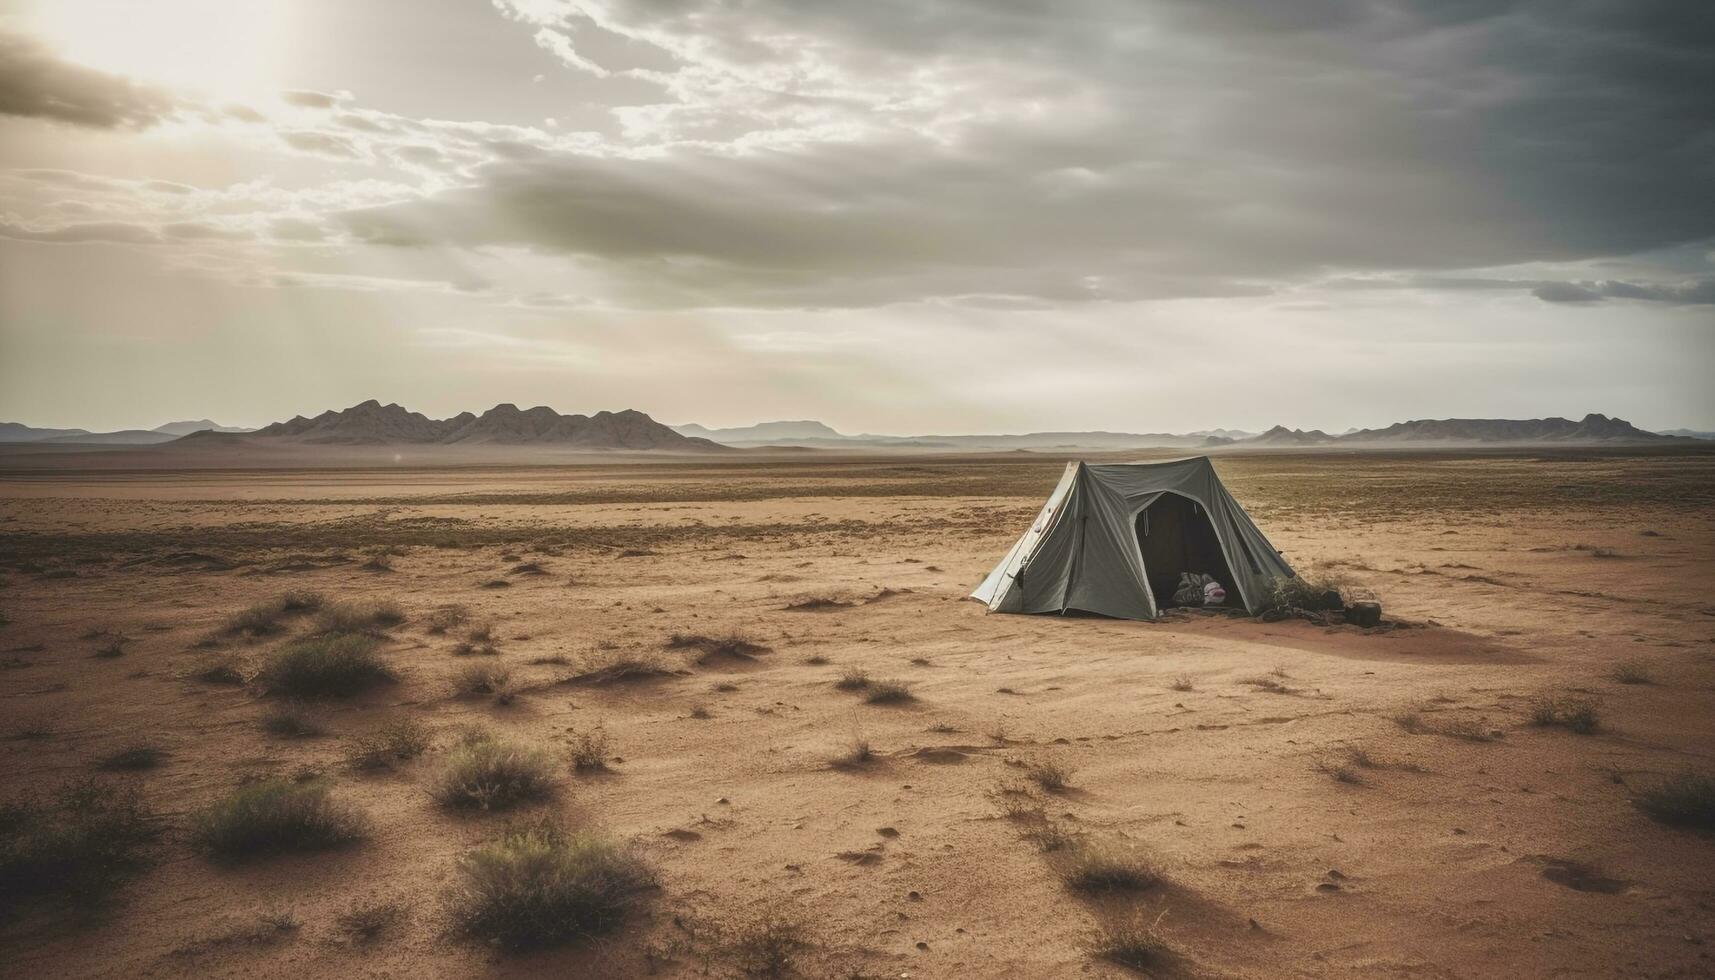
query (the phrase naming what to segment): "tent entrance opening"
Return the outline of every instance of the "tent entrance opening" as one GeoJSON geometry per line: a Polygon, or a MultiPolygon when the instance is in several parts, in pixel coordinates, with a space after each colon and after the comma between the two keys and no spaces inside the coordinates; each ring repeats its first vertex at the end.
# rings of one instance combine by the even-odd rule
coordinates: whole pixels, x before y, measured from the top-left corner
{"type": "Polygon", "coordinates": [[[1224,558],[1218,538],[1205,509],[1188,498],[1172,492],[1165,492],[1137,515],[1135,529],[1143,563],[1158,606],[1170,606],[1182,572],[1191,572],[1209,575],[1221,583],[1228,595],[1223,605],[1242,605],[1232,574],[1224,558]]]}

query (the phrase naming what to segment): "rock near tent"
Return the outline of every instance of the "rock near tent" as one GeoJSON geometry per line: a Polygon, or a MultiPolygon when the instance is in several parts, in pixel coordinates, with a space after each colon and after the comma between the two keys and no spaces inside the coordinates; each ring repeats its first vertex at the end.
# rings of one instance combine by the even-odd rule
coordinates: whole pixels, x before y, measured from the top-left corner
{"type": "Polygon", "coordinates": [[[1207,456],[1154,464],[1070,464],[1033,524],[971,595],[998,613],[1039,613],[1080,611],[1127,619],[1154,619],[1186,571],[1210,575],[1228,589],[1225,604],[1256,615],[1278,579],[1294,577],[1293,571],[1222,484],[1207,456]]]}

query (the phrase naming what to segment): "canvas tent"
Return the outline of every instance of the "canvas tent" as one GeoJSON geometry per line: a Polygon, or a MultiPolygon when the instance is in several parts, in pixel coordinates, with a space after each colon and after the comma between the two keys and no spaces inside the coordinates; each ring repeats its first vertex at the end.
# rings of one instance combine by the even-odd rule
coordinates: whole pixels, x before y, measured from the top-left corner
{"type": "Polygon", "coordinates": [[[1154,464],[1070,464],[1033,524],[971,596],[998,612],[1037,613],[1076,610],[1129,619],[1153,619],[1172,596],[1182,571],[1213,575],[1227,589],[1226,605],[1256,613],[1275,579],[1294,576],[1292,570],[1220,482],[1207,456],[1154,464]]]}

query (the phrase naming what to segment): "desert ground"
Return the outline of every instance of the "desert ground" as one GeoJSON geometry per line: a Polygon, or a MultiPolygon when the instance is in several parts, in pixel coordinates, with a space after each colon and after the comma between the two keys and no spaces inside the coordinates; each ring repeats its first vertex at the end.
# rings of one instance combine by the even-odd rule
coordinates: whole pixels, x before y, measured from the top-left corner
{"type": "Polygon", "coordinates": [[[1180,612],[1155,623],[997,615],[964,598],[1037,513],[1065,460],[1035,453],[976,457],[735,454],[711,461],[326,468],[170,469],[20,457],[0,469],[0,798],[46,809],[67,786],[135,787],[152,831],[119,886],[86,908],[27,893],[0,920],[0,974],[22,977],[488,976],[1123,977],[1139,973],[1102,955],[1105,926],[1143,923],[1156,945],[1146,975],[1200,977],[1704,977],[1715,975],[1715,837],[1651,817],[1638,798],[1676,775],[1715,774],[1715,453],[1621,450],[1225,455],[1215,463],[1227,486],[1296,569],[1380,600],[1389,625],[1376,629],[1180,612]],[[546,813],[623,841],[654,875],[624,919],[588,942],[518,953],[460,932],[450,906],[465,856],[519,820],[546,813]],[[321,787],[365,828],[343,847],[276,855],[212,854],[192,830],[211,804],[267,778],[321,787]],[[348,696],[290,701],[260,681],[269,658],[337,608],[392,610],[366,626],[392,676],[348,696]],[[434,792],[443,765],[480,729],[553,759],[546,797],[501,810],[449,806],[434,792]],[[1102,888],[1076,877],[1075,859],[1102,853],[1135,874],[1102,888]],[[250,630],[233,617],[252,607],[276,610],[250,630]]]}

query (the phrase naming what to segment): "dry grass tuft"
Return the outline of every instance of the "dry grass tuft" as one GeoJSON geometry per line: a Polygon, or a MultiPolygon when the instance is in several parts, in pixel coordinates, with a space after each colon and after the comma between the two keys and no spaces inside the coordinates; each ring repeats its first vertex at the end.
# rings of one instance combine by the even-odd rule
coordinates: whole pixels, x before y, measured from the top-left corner
{"type": "Polygon", "coordinates": [[[406,622],[406,615],[398,603],[390,601],[377,601],[357,603],[341,603],[323,608],[316,617],[313,628],[316,633],[327,634],[377,634],[406,622]]]}
{"type": "Polygon", "coordinates": [[[854,668],[846,670],[832,685],[838,690],[845,691],[853,691],[864,690],[870,687],[872,681],[867,672],[854,668]]]}
{"type": "Polygon", "coordinates": [[[1152,863],[1134,850],[1109,843],[1096,843],[1078,838],[1057,852],[1056,869],[1065,885],[1072,890],[1088,894],[1134,893],[1148,890],[1161,882],[1162,876],[1152,863]]]}
{"type": "Polygon", "coordinates": [[[610,770],[607,760],[611,752],[611,740],[605,729],[599,725],[594,728],[581,732],[573,733],[570,737],[572,767],[576,772],[605,772],[610,770]]]}
{"type": "Polygon", "coordinates": [[[506,667],[490,663],[468,664],[453,677],[453,688],[456,696],[467,697],[486,695],[504,695],[509,692],[511,684],[511,672],[506,667]]]}
{"type": "Polygon", "coordinates": [[[769,647],[747,636],[735,632],[722,637],[714,637],[698,634],[673,634],[664,644],[667,649],[697,650],[696,663],[703,664],[718,658],[754,659],[756,655],[769,652],[769,647]]]}
{"type": "Polygon", "coordinates": [[[622,845],[591,831],[570,832],[548,819],[539,819],[509,826],[498,839],[473,850],[459,864],[459,878],[450,897],[451,914],[460,933],[509,951],[568,944],[614,931],[658,880],[655,871],[622,845]]]}
{"type": "Polygon", "coordinates": [[[1678,827],[1702,829],[1715,829],[1715,778],[1687,771],[1676,776],[1668,778],[1638,793],[1635,802],[1646,813],[1662,823],[1678,827]]]}
{"type": "Polygon", "coordinates": [[[210,684],[234,686],[240,686],[246,683],[246,679],[241,669],[235,661],[223,659],[209,662],[201,666],[191,674],[192,678],[210,684]]]}
{"type": "Polygon", "coordinates": [[[1566,695],[1558,697],[1541,696],[1532,702],[1530,711],[1532,723],[1539,726],[1553,726],[1564,727],[1576,734],[1593,734],[1599,727],[1599,704],[1594,698],[1577,695],[1566,695]]]}
{"type": "Polygon", "coordinates": [[[1640,659],[1633,658],[1617,662],[1613,667],[1610,675],[1612,679],[1619,683],[1631,685],[1647,685],[1653,683],[1653,678],[1647,662],[1640,659]]]}
{"type": "Polygon", "coordinates": [[[470,619],[469,608],[461,604],[449,604],[438,607],[430,613],[425,622],[425,631],[437,635],[444,634],[462,625],[470,619]]]}
{"type": "Polygon", "coordinates": [[[1049,761],[1033,762],[1025,766],[1025,776],[1045,792],[1060,793],[1068,790],[1071,770],[1055,762],[1049,761]]]}
{"type": "Polygon", "coordinates": [[[1182,692],[1194,691],[1194,681],[1188,674],[1182,674],[1175,677],[1169,685],[1170,690],[1182,692]]]}
{"type": "Polygon", "coordinates": [[[346,758],[349,765],[360,770],[375,770],[387,768],[418,757],[431,747],[432,735],[427,726],[409,716],[401,716],[388,722],[371,732],[353,737],[349,742],[346,758]]]}
{"type": "Polygon", "coordinates": [[[297,703],[288,703],[271,711],[264,716],[261,723],[265,732],[281,737],[304,738],[319,736],[325,733],[325,727],[313,711],[305,705],[297,703]]]}
{"type": "Polygon", "coordinates": [[[890,705],[907,703],[915,700],[915,695],[911,692],[909,682],[893,679],[875,680],[869,684],[864,699],[865,703],[876,705],[890,705]]]}
{"type": "Polygon", "coordinates": [[[346,633],[313,637],[290,642],[271,654],[256,679],[266,692],[296,698],[348,697],[362,692],[377,683],[391,679],[394,675],[376,654],[377,642],[372,636],[346,633]]]}
{"type": "Polygon", "coordinates": [[[613,650],[599,650],[585,656],[579,664],[579,672],[567,680],[571,683],[589,685],[600,685],[640,681],[673,675],[674,669],[657,655],[613,650]]]}
{"type": "Polygon", "coordinates": [[[234,862],[270,854],[324,850],[351,844],[367,835],[368,821],[359,811],[330,797],[324,781],[297,782],[272,777],[244,786],[193,815],[189,834],[194,845],[218,860],[234,862]]]}
{"type": "Polygon", "coordinates": [[[1159,928],[1166,913],[1162,911],[1151,917],[1144,910],[1136,909],[1127,914],[1111,915],[1101,920],[1088,946],[1092,955],[1138,972],[1156,971],[1172,963],[1178,955],[1175,947],[1159,928]]]}
{"type": "Polygon", "coordinates": [[[778,978],[793,975],[796,956],[809,946],[804,925],[780,909],[770,909],[753,919],[725,930],[722,944],[739,972],[745,977],[778,978]]]}
{"type": "Polygon", "coordinates": [[[448,756],[430,792],[442,805],[456,809],[505,810],[523,803],[546,799],[554,788],[554,764],[551,755],[541,748],[516,744],[480,730],[468,733],[448,756]]]}
{"type": "Polygon", "coordinates": [[[353,905],[336,917],[335,923],[342,936],[352,945],[368,945],[375,942],[404,922],[408,911],[403,903],[389,901],[372,904],[353,905]]]}
{"type": "Polygon", "coordinates": [[[869,739],[857,735],[851,742],[846,751],[830,760],[830,768],[845,771],[859,770],[867,768],[876,762],[878,758],[869,739]]]}
{"type": "Polygon", "coordinates": [[[228,617],[222,626],[221,632],[230,635],[265,636],[280,632],[284,628],[280,621],[288,617],[321,609],[325,601],[321,594],[307,591],[289,591],[276,598],[257,602],[228,617]]]}
{"type": "Polygon", "coordinates": [[[1282,682],[1278,676],[1272,674],[1254,677],[1241,680],[1239,683],[1256,688],[1267,693],[1280,694],[1292,694],[1297,693],[1296,689],[1289,686],[1282,682]]]}

